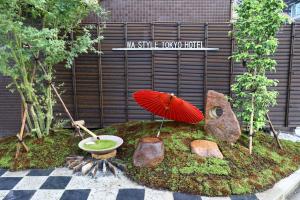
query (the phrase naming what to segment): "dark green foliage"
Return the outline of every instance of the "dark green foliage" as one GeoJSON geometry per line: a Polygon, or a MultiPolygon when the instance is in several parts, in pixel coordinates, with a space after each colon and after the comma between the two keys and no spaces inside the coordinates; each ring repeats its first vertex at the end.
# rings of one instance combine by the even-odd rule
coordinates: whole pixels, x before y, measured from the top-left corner
{"type": "Polygon", "coordinates": [[[266,118],[270,106],[274,106],[276,103],[276,98],[278,94],[272,87],[277,85],[277,80],[268,79],[265,73],[276,71],[276,62],[272,57],[277,49],[278,43],[276,35],[282,25],[287,22],[287,18],[283,11],[285,4],[283,0],[243,0],[236,10],[237,14],[237,18],[234,24],[234,30],[231,34],[235,37],[237,49],[233,57],[237,62],[242,62],[246,70],[244,74],[237,76],[236,82],[232,87],[234,94],[235,92],[234,107],[241,112],[237,113],[244,123],[250,127],[252,123],[254,131],[256,131],[265,126],[266,118]],[[251,114],[254,115],[251,122],[251,114]]]}
{"type": "Polygon", "coordinates": [[[69,1],[57,0],[8,0],[10,1],[0,0],[0,73],[11,78],[11,84],[7,86],[12,92],[15,90],[19,93],[24,107],[28,107],[27,118],[27,126],[31,134],[40,138],[48,134],[53,124],[53,107],[56,102],[51,90],[50,83],[55,80],[54,70],[54,66],[65,61],[66,67],[71,67],[74,58],[80,54],[90,52],[101,53],[95,49],[95,44],[102,39],[100,27],[97,36],[92,34],[92,26],[81,26],[80,22],[92,12],[103,20],[104,12],[97,1],[93,0],[73,0],[69,1]]]}
{"type": "Polygon", "coordinates": [[[237,111],[237,114],[245,124],[249,130],[249,151],[252,155],[253,145],[253,133],[264,127],[266,122],[266,116],[269,111],[269,106],[275,106],[278,93],[274,88],[278,82],[277,80],[269,79],[266,73],[276,71],[276,61],[271,57],[274,55],[278,45],[278,41],[276,35],[282,25],[289,19],[284,15],[283,10],[285,8],[285,4],[283,0],[243,0],[236,10],[237,14],[237,18],[234,24],[234,31],[230,33],[233,35],[236,41],[236,51],[232,58],[236,61],[242,63],[245,70],[244,74],[237,76],[236,83],[232,85],[232,90],[235,94],[233,104],[237,111]]]}

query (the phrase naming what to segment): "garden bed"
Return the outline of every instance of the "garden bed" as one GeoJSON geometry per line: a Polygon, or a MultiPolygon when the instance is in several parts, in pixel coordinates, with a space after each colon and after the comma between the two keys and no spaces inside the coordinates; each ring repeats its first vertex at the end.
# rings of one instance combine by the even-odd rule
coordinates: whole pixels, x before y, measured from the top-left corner
{"type": "MultiPolygon", "coordinates": [[[[155,136],[159,126],[159,122],[129,122],[131,123],[120,124],[95,131],[98,134],[112,134],[120,136],[124,139],[124,143],[118,151],[118,158],[124,161],[127,166],[126,174],[129,178],[138,183],[153,188],[195,194],[214,196],[225,196],[235,194],[240,194],[253,193],[265,190],[269,188],[276,182],[299,168],[300,164],[300,143],[296,143],[288,141],[281,141],[284,148],[283,150],[278,149],[275,143],[272,143],[272,138],[266,134],[262,133],[255,134],[254,143],[253,155],[250,156],[246,147],[248,141],[246,135],[242,135],[236,144],[232,145],[219,141],[212,136],[204,133],[202,124],[196,126],[173,122],[167,122],[162,130],[161,134],[165,147],[165,156],[164,161],[154,168],[142,168],[134,167],[132,158],[134,151],[139,139],[145,136],[155,136]],[[205,159],[191,153],[190,146],[190,142],[196,139],[203,139],[213,141],[217,143],[225,159],[210,158],[205,159]]],[[[71,154],[84,155],[84,152],[80,150],[77,146],[80,139],[72,136],[70,130],[59,130],[44,139],[35,139],[27,136],[25,141],[31,151],[27,154],[21,153],[20,158],[15,161],[14,157],[16,146],[16,137],[11,137],[0,141],[0,168],[22,169],[29,168],[51,168],[65,165],[65,157],[71,154]]]]}
{"type": "Polygon", "coordinates": [[[253,154],[251,157],[247,148],[245,147],[248,143],[246,135],[242,135],[238,142],[232,146],[224,142],[219,141],[211,135],[204,134],[203,125],[194,126],[173,122],[169,122],[165,124],[161,134],[165,147],[165,156],[164,161],[154,168],[144,168],[134,167],[132,157],[139,138],[146,136],[155,136],[160,123],[150,122],[133,122],[131,123],[116,125],[99,131],[98,133],[108,134],[110,133],[118,135],[124,139],[124,143],[119,150],[118,157],[124,161],[127,165],[127,176],[138,183],[153,188],[160,189],[212,196],[225,196],[235,194],[239,194],[252,193],[265,190],[269,188],[276,182],[299,168],[300,164],[300,143],[296,143],[288,141],[281,141],[284,148],[283,150],[278,149],[275,142],[272,145],[272,137],[263,133],[256,134],[254,138],[254,145],[253,154]],[[201,158],[191,152],[190,147],[190,142],[196,139],[203,139],[217,142],[221,151],[224,155],[224,159],[210,158],[207,159],[201,158]]]}
{"type": "Polygon", "coordinates": [[[60,130],[53,132],[47,137],[41,139],[37,139],[34,137],[27,136],[24,140],[26,144],[30,149],[29,153],[25,153],[23,147],[18,159],[14,159],[16,151],[16,147],[17,139],[15,136],[6,138],[0,140],[0,168],[8,168],[12,170],[17,170],[33,168],[52,168],[62,166],[65,164],[65,159],[67,155],[74,154],[83,154],[83,152],[79,150],[78,145],[80,138],[73,138],[71,130],[60,130]]]}

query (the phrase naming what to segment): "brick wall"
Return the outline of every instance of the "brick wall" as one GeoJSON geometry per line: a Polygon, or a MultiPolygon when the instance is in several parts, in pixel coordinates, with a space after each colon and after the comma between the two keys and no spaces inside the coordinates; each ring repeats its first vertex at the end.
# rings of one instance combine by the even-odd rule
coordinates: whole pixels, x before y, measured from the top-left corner
{"type": "MultiPolygon", "coordinates": [[[[108,22],[195,22],[199,23],[210,22],[227,22],[230,20],[231,0],[102,0],[102,4],[105,9],[110,12],[110,16],[108,22]]],[[[96,21],[95,17],[91,16],[84,22],[92,22],[96,21]]]]}

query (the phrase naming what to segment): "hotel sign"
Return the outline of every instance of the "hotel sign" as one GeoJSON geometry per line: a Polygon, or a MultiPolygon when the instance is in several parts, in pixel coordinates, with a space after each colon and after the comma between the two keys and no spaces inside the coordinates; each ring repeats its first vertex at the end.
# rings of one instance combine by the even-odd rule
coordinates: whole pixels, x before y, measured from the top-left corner
{"type": "Polygon", "coordinates": [[[218,48],[208,48],[203,46],[203,42],[201,41],[127,41],[126,46],[127,47],[121,48],[112,48],[112,50],[126,50],[124,51],[133,50],[135,51],[140,50],[145,50],[143,51],[151,50],[149,51],[157,50],[161,51],[166,50],[168,51],[173,50],[180,51],[184,50],[197,51],[217,51],[220,49],[218,48]]]}

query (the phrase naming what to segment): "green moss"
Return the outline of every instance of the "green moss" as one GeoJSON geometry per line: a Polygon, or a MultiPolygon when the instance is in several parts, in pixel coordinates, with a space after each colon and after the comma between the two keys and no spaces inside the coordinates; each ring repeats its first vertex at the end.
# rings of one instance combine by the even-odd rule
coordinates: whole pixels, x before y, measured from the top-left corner
{"type": "MultiPolygon", "coordinates": [[[[133,166],[133,155],[140,138],[147,136],[155,136],[160,125],[160,122],[131,122],[123,124],[119,124],[96,131],[97,134],[112,134],[120,136],[124,139],[124,143],[118,151],[117,157],[123,161],[127,166],[126,175],[133,180],[149,187],[209,196],[226,196],[234,194],[246,194],[264,190],[272,186],[275,182],[291,173],[300,167],[300,143],[295,143],[287,141],[281,141],[284,150],[278,149],[275,143],[272,143],[272,137],[262,133],[257,133],[254,138],[254,151],[250,156],[247,148],[248,138],[244,132],[236,144],[232,145],[225,142],[219,141],[211,135],[206,134],[203,130],[203,124],[191,125],[174,122],[166,122],[160,136],[164,142],[165,152],[164,160],[160,164],[153,168],[143,168],[133,166]],[[202,139],[216,142],[224,156],[224,159],[212,158],[202,158],[190,152],[190,143],[197,139],[202,139]]],[[[23,152],[18,160],[14,159],[16,144],[15,138],[0,142],[0,167],[16,169],[33,168],[47,168],[51,167],[62,166],[67,155],[74,154],[85,154],[77,148],[78,140],[71,136],[71,131],[65,130],[58,130],[50,136],[40,140],[38,139],[27,137],[25,143],[29,146],[31,151],[27,154],[23,152]]]]}
{"type": "Polygon", "coordinates": [[[71,131],[67,130],[58,130],[46,137],[41,139],[37,139],[33,137],[28,136],[24,139],[26,144],[29,148],[31,150],[27,153],[25,153],[23,148],[17,160],[14,158],[16,150],[16,139],[13,137],[6,139],[1,142],[0,149],[0,168],[9,168],[13,170],[18,170],[30,168],[50,168],[62,166],[65,164],[65,159],[67,155],[74,154],[85,154],[80,150],[79,150],[77,145],[80,140],[79,138],[74,138],[71,131]]]}
{"type": "Polygon", "coordinates": [[[159,122],[131,122],[127,124],[121,124],[114,126],[118,131],[116,134],[122,137],[125,142],[118,153],[118,158],[123,160],[127,165],[128,169],[126,173],[130,178],[139,183],[150,187],[210,196],[227,196],[233,194],[242,194],[251,193],[264,190],[299,167],[300,163],[300,144],[283,141],[284,150],[280,150],[272,142],[272,137],[262,133],[257,133],[254,138],[254,153],[250,156],[247,148],[248,142],[247,134],[243,133],[237,143],[233,145],[217,140],[214,136],[206,134],[203,130],[203,124],[194,125],[190,125],[174,122],[166,122],[161,133],[161,137],[164,143],[165,151],[165,156],[163,162],[153,168],[142,168],[133,166],[132,157],[139,139],[145,136],[155,136],[160,124],[159,122]],[[224,156],[224,159],[210,158],[204,159],[190,152],[190,143],[197,139],[202,139],[216,142],[224,156]]]}
{"type": "Polygon", "coordinates": [[[173,127],[164,127],[161,129],[161,133],[167,132],[168,133],[172,133],[173,131],[173,127]]]}
{"type": "Polygon", "coordinates": [[[3,156],[2,158],[1,156],[0,163],[1,168],[9,168],[11,163],[12,157],[8,156],[3,156]]]}
{"type": "Polygon", "coordinates": [[[202,188],[204,193],[210,196],[226,196],[230,194],[231,192],[230,186],[228,181],[226,180],[208,180],[204,182],[202,188]],[[211,186],[213,185],[214,187],[211,186]]]}
{"type": "Polygon", "coordinates": [[[228,162],[224,160],[216,158],[208,158],[204,160],[206,161],[205,162],[200,164],[195,160],[190,159],[187,164],[187,166],[180,169],[179,170],[180,173],[183,174],[192,174],[197,173],[207,175],[229,175],[230,173],[230,169],[228,165],[228,162]]]}
{"type": "Polygon", "coordinates": [[[258,174],[258,179],[257,177],[256,183],[262,185],[268,185],[274,182],[275,180],[275,178],[272,170],[268,169],[264,169],[266,170],[260,171],[262,172],[258,174]]]}
{"type": "Polygon", "coordinates": [[[288,149],[293,152],[299,152],[300,146],[300,142],[296,143],[291,141],[283,140],[282,139],[281,143],[285,149],[288,149]]]}
{"type": "Polygon", "coordinates": [[[253,148],[253,150],[254,152],[261,156],[265,157],[269,157],[275,162],[278,164],[280,164],[282,161],[283,157],[279,156],[277,152],[271,151],[266,147],[262,145],[258,144],[253,148]]]}
{"type": "Polygon", "coordinates": [[[216,175],[229,175],[231,171],[227,161],[225,160],[220,159],[216,158],[207,158],[205,162],[206,163],[201,164],[200,167],[202,169],[201,172],[203,174],[207,174],[207,175],[211,174],[216,175]]]}
{"type": "Polygon", "coordinates": [[[196,131],[190,134],[190,136],[191,136],[193,140],[200,139],[201,139],[205,138],[204,133],[202,130],[196,130],[196,131]]]}
{"type": "Polygon", "coordinates": [[[205,194],[209,195],[211,192],[211,188],[212,188],[209,182],[207,181],[205,182],[203,182],[202,187],[203,185],[203,190],[204,194],[205,194]]]}
{"type": "Polygon", "coordinates": [[[164,144],[165,146],[168,150],[177,151],[187,151],[185,152],[189,151],[190,148],[185,144],[184,144],[182,140],[182,136],[180,134],[176,135],[174,134],[169,138],[164,140],[164,144]]]}
{"type": "Polygon", "coordinates": [[[252,189],[251,184],[250,186],[248,178],[243,178],[239,179],[231,180],[229,184],[231,189],[231,193],[234,194],[238,195],[242,194],[251,193],[252,189]]]}
{"type": "Polygon", "coordinates": [[[118,130],[114,127],[110,126],[102,129],[98,129],[100,130],[95,131],[95,134],[102,135],[100,134],[105,135],[116,135],[116,134],[118,130]]]}
{"type": "Polygon", "coordinates": [[[178,168],[174,166],[173,168],[172,166],[171,173],[174,174],[178,174],[179,173],[179,169],[178,168]]]}

